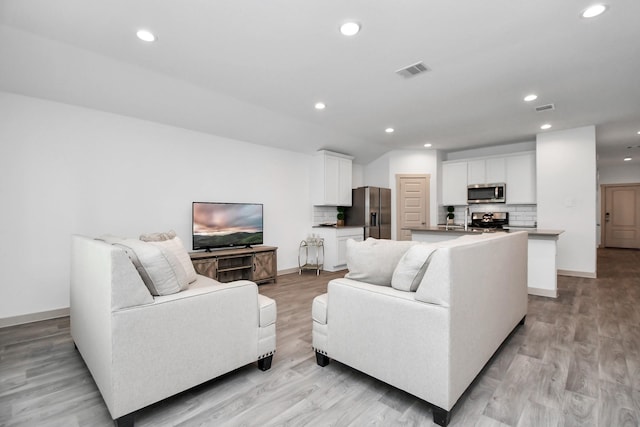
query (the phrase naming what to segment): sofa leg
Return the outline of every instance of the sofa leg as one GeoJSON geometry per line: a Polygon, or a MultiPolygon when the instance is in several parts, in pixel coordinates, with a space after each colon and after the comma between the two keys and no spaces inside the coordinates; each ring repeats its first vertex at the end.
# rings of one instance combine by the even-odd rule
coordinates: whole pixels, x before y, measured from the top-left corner
{"type": "Polygon", "coordinates": [[[435,424],[445,427],[447,426],[450,420],[451,415],[450,411],[447,411],[439,407],[435,406],[434,405],[432,410],[433,414],[433,419],[435,424]]]}
{"type": "Polygon", "coordinates": [[[330,361],[329,357],[317,351],[316,352],[316,361],[319,366],[323,367],[328,365],[330,361]]]}
{"type": "Polygon", "coordinates": [[[525,315],[521,320],[519,323],[519,325],[525,325],[526,315],[525,315]]]}
{"type": "Polygon", "coordinates": [[[273,355],[268,356],[268,357],[261,359],[258,360],[258,368],[263,371],[266,371],[270,369],[272,363],[273,355]]]}
{"type": "Polygon", "coordinates": [[[134,417],[135,413],[130,413],[114,420],[114,426],[117,427],[133,427],[134,425],[134,417]]]}

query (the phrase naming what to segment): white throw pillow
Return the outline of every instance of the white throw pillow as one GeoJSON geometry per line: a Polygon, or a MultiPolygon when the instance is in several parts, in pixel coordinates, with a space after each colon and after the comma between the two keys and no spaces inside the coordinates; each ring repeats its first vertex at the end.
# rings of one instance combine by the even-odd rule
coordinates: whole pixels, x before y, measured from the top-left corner
{"type": "Polygon", "coordinates": [[[372,284],[384,286],[391,286],[391,280],[395,269],[399,261],[405,253],[410,247],[418,244],[417,242],[409,241],[395,241],[391,240],[369,238],[362,242],[357,242],[352,239],[348,239],[346,243],[346,257],[348,272],[345,276],[347,278],[372,284]]]}
{"type": "Polygon", "coordinates": [[[397,265],[392,276],[391,285],[394,289],[413,292],[417,290],[428,267],[431,256],[437,248],[437,246],[428,244],[419,244],[409,248],[400,260],[397,265]]]}
{"type": "Polygon", "coordinates": [[[179,292],[186,287],[188,283],[186,274],[181,264],[173,253],[165,248],[155,246],[147,242],[135,239],[126,239],[114,244],[123,248],[129,256],[152,295],[156,296],[161,295],[167,295],[179,292]]]}
{"type": "Polygon", "coordinates": [[[148,242],[150,244],[171,252],[176,257],[180,264],[186,275],[187,284],[195,282],[197,278],[197,275],[190,257],[181,240],[173,231],[166,233],[155,233],[152,235],[141,235],[140,240],[148,242]]]}

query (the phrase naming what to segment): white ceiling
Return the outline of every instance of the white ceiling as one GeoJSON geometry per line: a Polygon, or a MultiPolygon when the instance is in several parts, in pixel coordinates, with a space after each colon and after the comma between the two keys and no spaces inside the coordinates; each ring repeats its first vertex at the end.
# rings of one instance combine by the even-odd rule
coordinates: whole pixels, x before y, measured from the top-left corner
{"type": "Polygon", "coordinates": [[[246,141],[308,153],[324,148],[356,155],[357,163],[366,163],[393,149],[420,149],[427,142],[444,151],[534,140],[541,124],[551,122],[554,131],[595,124],[600,163],[620,163],[625,154],[634,153],[634,163],[640,161],[640,0],[610,0],[607,13],[587,21],[579,13],[593,2],[585,0],[457,0],[349,0],[209,0],[0,0],[0,90],[75,104],[246,141]],[[422,60],[432,71],[410,78],[399,77],[395,70],[422,60]],[[361,33],[348,39],[338,32],[339,25],[350,18],[363,24],[361,33]],[[158,40],[150,45],[134,37],[140,27],[156,32],[158,40]],[[556,110],[537,113],[533,107],[554,102],[556,110]],[[540,97],[532,103],[524,103],[522,98],[533,91],[540,97]],[[328,105],[322,112],[312,108],[318,100],[328,105]],[[392,135],[383,132],[389,125],[397,130],[392,135]]]}

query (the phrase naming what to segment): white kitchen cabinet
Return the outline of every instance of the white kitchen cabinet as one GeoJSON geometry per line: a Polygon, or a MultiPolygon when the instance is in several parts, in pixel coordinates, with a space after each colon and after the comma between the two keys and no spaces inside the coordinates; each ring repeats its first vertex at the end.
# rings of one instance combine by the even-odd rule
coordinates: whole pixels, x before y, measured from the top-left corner
{"type": "Polygon", "coordinates": [[[511,204],[536,204],[536,163],[535,152],[525,153],[506,157],[506,203],[511,204]]]}
{"type": "Polygon", "coordinates": [[[341,270],[346,268],[346,243],[348,239],[353,239],[357,241],[363,241],[364,237],[364,227],[348,227],[313,227],[313,233],[318,235],[324,239],[324,264],[323,269],[330,272],[341,270]]]}
{"type": "Polygon", "coordinates": [[[351,206],[352,184],[352,161],[353,157],[346,155],[322,150],[317,152],[313,159],[311,182],[312,204],[318,206],[351,206]]]}
{"type": "Polygon", "coordinates": [[[467,185],[494,183],[502,183],[506,181],[505,161],[505,157],[494,157],[496,158],[491,158],[472,160],[467,161],[467,185]]]}
{"type": "Polygon", "coordinates": [[[468,162],[442,162],[442,201],[443,205],[467,205],[467,184],[468,162]]]}

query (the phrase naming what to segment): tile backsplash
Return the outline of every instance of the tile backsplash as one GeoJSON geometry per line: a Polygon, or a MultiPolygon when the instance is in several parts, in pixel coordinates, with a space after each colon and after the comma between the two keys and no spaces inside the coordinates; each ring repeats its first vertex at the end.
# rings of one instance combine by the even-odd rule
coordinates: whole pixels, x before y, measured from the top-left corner
{"type": "Polygon", "coordinates": [[[337,207],[333,206],[313,206],[313,210],[312,214],[313,216],[312,220],[314,225],[317,225],[323,223],[336,223],[337,219],[337,207]]]}
{"type": "MultiPolygon", "coordinates": [[[[475,212],[509,212],[509,225],[513,226],[530,227],[535,227],[537,224],[537,205],[519,205],[497,204],[487,204],[485,205],[469,205],[470,213],[475,212]]],[[[313,206],[312,219],[314,225],[325,223],[336,223],[337,208],[334,206],[313,206]]],[[[454,223],[461,224],[464,222],[464,206],[455,206],[454,215],[454,223]]],[[[446,217],[447,213],[446,206],[440,206],[438,210],[438,224],[442,224],[446,223],[446,217]]]]}
{"type": "MultiPolygon", "coordinates": [[[[519,205],[497,204],[469,205],[470,213],[477,212],[509,212],[509,226],[534,227],[537,225],[537,205],[519,205]]],[[[454,215],[454,223],[461,225],[464,221],[465,206],[455,206],[454,215]]],[[[438,223],[442,224],[446,223],[446,217],[447,213],[446,206],[441,206],[438,211],[438,223]]]]}

